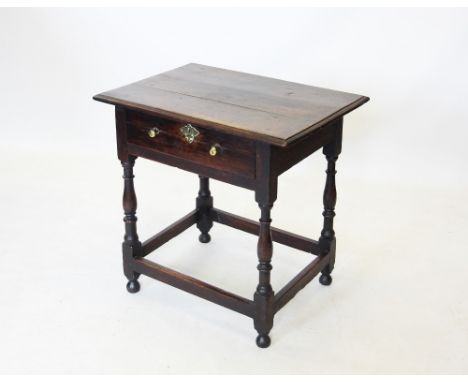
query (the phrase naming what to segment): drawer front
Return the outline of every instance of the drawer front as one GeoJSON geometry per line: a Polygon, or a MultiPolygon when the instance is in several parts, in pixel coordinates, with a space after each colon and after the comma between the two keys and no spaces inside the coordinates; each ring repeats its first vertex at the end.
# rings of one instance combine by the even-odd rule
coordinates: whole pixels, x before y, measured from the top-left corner
{"type": "Polygon", "coordinates": [[[172,156],[202,166],[251,178],[255,178],[255,147],[254,143],[245,139],[216,132],[195,124],[151,116],[134,112],[127,112],[127,138],[128,142],[156,152],[172,156]]]}

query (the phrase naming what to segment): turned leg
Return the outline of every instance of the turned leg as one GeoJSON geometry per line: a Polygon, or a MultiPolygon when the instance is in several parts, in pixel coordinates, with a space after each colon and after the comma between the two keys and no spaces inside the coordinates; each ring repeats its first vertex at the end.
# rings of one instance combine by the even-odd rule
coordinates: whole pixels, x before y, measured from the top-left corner
{"type": "Polygon", "coordinates": [[[259,204],[261,211],[259,236],[257,250],[259,262],[257,268],[259,272],[259,282],[254,296],[254,300],[256,307],[256,313],[254,319],[254,326],[258,333],[256,342],[259,347],[265,348],[269,346],[271,342],[269,333],[273,325],[274,310],[273,312],[274,292],[270,283],[270,273],[272,269],[271,260],[273,247],[270,226],[271,222],[270,213],[272,206],[271,204],[259,204]]]}
{"type": "Polygon", "coordinates": [[[122,161],[124,185],[123,202],[125,230],[124,241],[122,244],[123,259],[124,273],[128,280],[127,287],[128,292],[135,293],[139,291],[140,287],[138,280],[139,274],[132,270],[132,266],[133,258],[139,256],[141,249],[141,243],[138,238],[136,224],[137,218],[136,216],[137,200],[135,192],[133,178],[134,178],[133,169],[136,157],[129,157],[127,161],[122,161]]]}
{"type": "Polygon", "coordinates": [[[324,209],[323,214],[324,220],[319,243],[322,256],[330,254],[330,264],[323,270],[319,280],[322,285],[330,285],[332,281],[331,273],[333,269],[335,260],[336,244],[335,233],[333,227],[333,221],[335,214],[334,210],[335,208],[337,196],[335,180],[335,173],[336,175],[335,165],[339,155],[341,146],[341,135],[340,140],[332,143],[324,147],[324,154],[327,160],[326,181],[323,198],[324,209]]]}
{"type": "Polygon", "coordinates": [[[273,248],[271,231],[270,227],[271,223],[271,211],[273,204],[277,197],[277,176],[271,168],[272,159],[271,146],[259,142],[256,147],[256,168],[257,184],[255,192],[255,199],[259,206],[261,211],[259,232],[257,248],[258,261],[259,281],[253,298],[255,306],[254,317],[254,327],[258,333],[256,340],[257,346],[264,348],[268,347],[271,342],[269,334],[273,326],[274,310],[274,293],[270,281],[270,275],[272,268],[271,261],[273,248]]]}
{"type": "Polygon", "coordinates": [[[198,215],[197,226],[201,233],[199,236],[199,241],[202,243],[206,243],[210,242],[211,238],[209,232],[213,224],[211,216],[211,210],[213,206],[213,199],[210,192],[209,185],[209,178],[200,176],[200,186],[198,196],[196,199],[196,207],[198,211],[198,215]]]}

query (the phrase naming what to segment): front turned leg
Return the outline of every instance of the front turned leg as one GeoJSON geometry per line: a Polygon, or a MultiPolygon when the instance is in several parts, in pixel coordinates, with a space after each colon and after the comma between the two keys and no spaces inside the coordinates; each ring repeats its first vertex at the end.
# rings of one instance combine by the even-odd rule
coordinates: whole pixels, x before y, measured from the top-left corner
{"type": "Polygon", "coordinates": [[[270,283],[270,272],[272,269],[271,260],[273,247],[270,226],[271,222],[270,213],[272,206],[271,204],[259,204],[261,211],[260,226],[257,250],[259,262],[257,268],[259,272],[259,282],[254,297],[255,309],[254,326],[258,333],[256,341],[257,345],[262,348],[268,347],[271,342],[269,333],[273,325],[274,309],[273,311],[274,296],[274,292],[270,283]]]}
{"type": "Polygon", "coordinates": [[[322,257],[330,253],[330,263],[322,272],[319,281],[322,285],[330,285],[332,281],[331,273],[333,269],[335,260],[336,242],[335,233],[333,227],[333,220],[335,216],[334,208],[335,209],[337,196],[335,180],[335,173],[336,175],[335,165],[338,158],[339,152],[336,145],[328,145],[330,146],[325,146],[323,150],[327,160],[326,181],[323,199],[324,209],[323,214],[324,220],[319,243],[322,257]]]}
{"type": "Polygon", "coordinates": [[[127,291],[130,293],[137,293],[140,289],[140,285],[138,281],[139,274],[132,270],[132,266],[133,258],[139,256],[141,249],[141,243],[138,237],[136,224],[137,218],[136,216],[137,200],[135,192],[133,178],[134,178],[133,169],[136,157],[129,157],[127,161],[122,161],[124,185],[123,200],[125,230],[124,241],[122,244],[123,260],[124,273],[128,280],[127,287],[127,291]]]}
{"type": "Polygon", "coordinates": [[[209,178],[200,176],[200,186],[198,196],[196,199],[196,207],[198,212],[197,227],[201,232],[199,236],[199,241],[202,243],[206,243],[210,242],[211,238],[209,232],[213,224],[211,216],[211,210],[213,206],[213,199],[210,192],[209,185],[209,178]]]}

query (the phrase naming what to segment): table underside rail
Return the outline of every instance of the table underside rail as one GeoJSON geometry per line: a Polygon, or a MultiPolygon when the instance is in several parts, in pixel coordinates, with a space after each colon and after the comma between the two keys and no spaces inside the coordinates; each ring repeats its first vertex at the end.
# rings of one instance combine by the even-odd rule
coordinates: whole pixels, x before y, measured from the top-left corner
{"type": "Polygon", "coordinates": [[[209,284],[202,281],[155,263],[147,259],[141,258],[135,258],[133,262],[133,267],[134,271],[145,275],[197,296],[245,315],[252,318],[254,314],[254,305],[253,301],[242,297],[209,284]]]}
{"type": "Polygon", "coordinates": [[[197,222],[197,216],[198,214],[197,210],[192,211],[163,230],[142,243],[142,257],[146,256],[176,236],[180,234],[197,222]]]}
{"type": "Polygon", "coordinates": [[[275,295],[274,309],[275,313],[283,307],[302,289],[316,276],[329,264],[330,258],[330,254],[326,254],[328,255],[317,257],[299,273],[278,292],[275,295]]]}
{"type": "MultiPolygon", "coordinates": [[[[133,259],[132,267],[135,272],[145,275],[212,302],[253,318],[255,313],[255,305],[253,301],[204,282],[166,267],[144,258],[149,254],[196,223],[198,219],[198,211],[194,210],[142,243],[141,255],[133,259]]],[[[303,288],[328,265],[331,257],[330,253],[324,256],[319,256],[320,252],[319,244],[317,241],[276,228],[271,228],[273,241],[299,250],[314,254],[318,256],[288,283],[275,295],[274,310],[278,311],[284,306],[303,288]]],[[[254,235],[259,235],[259,223],[215,208],[211,211],[211,216],[214,222],[226,225],[254,235]]]]}
{"type": "MultiPolygon", "coordinates": [[[[305,237],[288,232],[277,228],[271,227],[272,241],[300,250],[319,256],[320,252],[319,242],[305,237]]],[[[226,212],[216,208],[212,208],[212,215],[213,221],[232,227],[251,234],[258,235],[259,231],[259,222],[254,221],[237,215],[226,212]]]]}

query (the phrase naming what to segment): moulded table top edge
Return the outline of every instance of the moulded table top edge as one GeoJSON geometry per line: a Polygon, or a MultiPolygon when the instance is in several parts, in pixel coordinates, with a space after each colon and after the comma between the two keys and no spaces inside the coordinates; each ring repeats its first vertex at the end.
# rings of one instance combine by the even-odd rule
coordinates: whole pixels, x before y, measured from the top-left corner
{"type": "Polygon", "coordinates": [[[136,103],[128,102],[122,102],[122,100],[108,96],[102,93],[93,97],[93,99],[101,102],[118,106],[163,117],[184,121],[211,127],[219,131],[229,132],[237,136],[261,141],[278,146],[286,146],[289,142],[274,137],[260,134],[256,134],[257,138],[253,138],[251,133],[245,130],[226,125],[209,120],[198,118],[193,116],[148,106],[136,103]]]}
{"type": "Polygon", "coordinates": [[[350,112],[370,100],[370,98],[363,96],[352,104],[340,110],[319,122],[306,128],[302,131],[294,135],[287,139],[281,139],[274,137],[257,133],[255,138],[247,131],[227,125],[220,124],[212,121],[198,118],[191,116],[151,107],[144,105],[128,102],[122,102],[121,100],[102,94],[97,94],[92,99],[105,103],[123,107],[164,117],[177,119],[183,121],[190,121],[194,123],[198,123],[205,126],[207,125],[218,130],[228,131],[234,135],[259,141],[271,144],[276,146],[285,147],[309,133],[333,120],[350,112]]]}
{"type": "MultiPolygon", "coordinates": [[[[95,95],[94,100],[163,117],[200,124],[229,134],[284,147],[290,144],[320,127],[348,113],[368,101],[368,97],[260,76],[195,64],[189,64],[179,68],[112,90],[95,95]],[[315,102],[324,93],[324,105],[318,104],[317,110],[308,115],[309,102],[308,96],[311,92],[315,102]],[[298,93],[290,99],[280,92],[290,88],[298,93]],[[270,99],[269,86],[273,86],[272,107],[266,104],[270,99]],[[261,88],[257,95],[262,99],[256,100],[256,84],[261,88]],[[271,129],[276,135],[268,135],[270,123],[271,129]],[[171,102],[179,103],[179,108],[171,102]],[[244,88],[247,96],[243,98],[244,88]],[[217,114],[222,115],[216,121],[217,114]],[[249,117],[254,119],[251,125],[249,117]],[[233,102],[231,103],[231,86],[233,102]],[[258,83],[250,84],[250,80],[258,83]],[[156,101],[152,103],[154,94],[156,101]],[[189,77],[185,86],[185,79],[189,77]]],[[[309,106],[312,108],[317,104],[313,103],[309,106]]]]}
{"type": "Polygon", "coordinates": [[[352,111],[370,100],[370,98],[365,96],[361,96],[361,97],[353,103],[339,110],[335,113],[317,123],[310,126],[309,127],[285,140],[285,144],[280,146],[286,146],[292,143],[298,139],[304,136],[322,126],[332,121],[337,118],[341,117],[352,111]]]}

